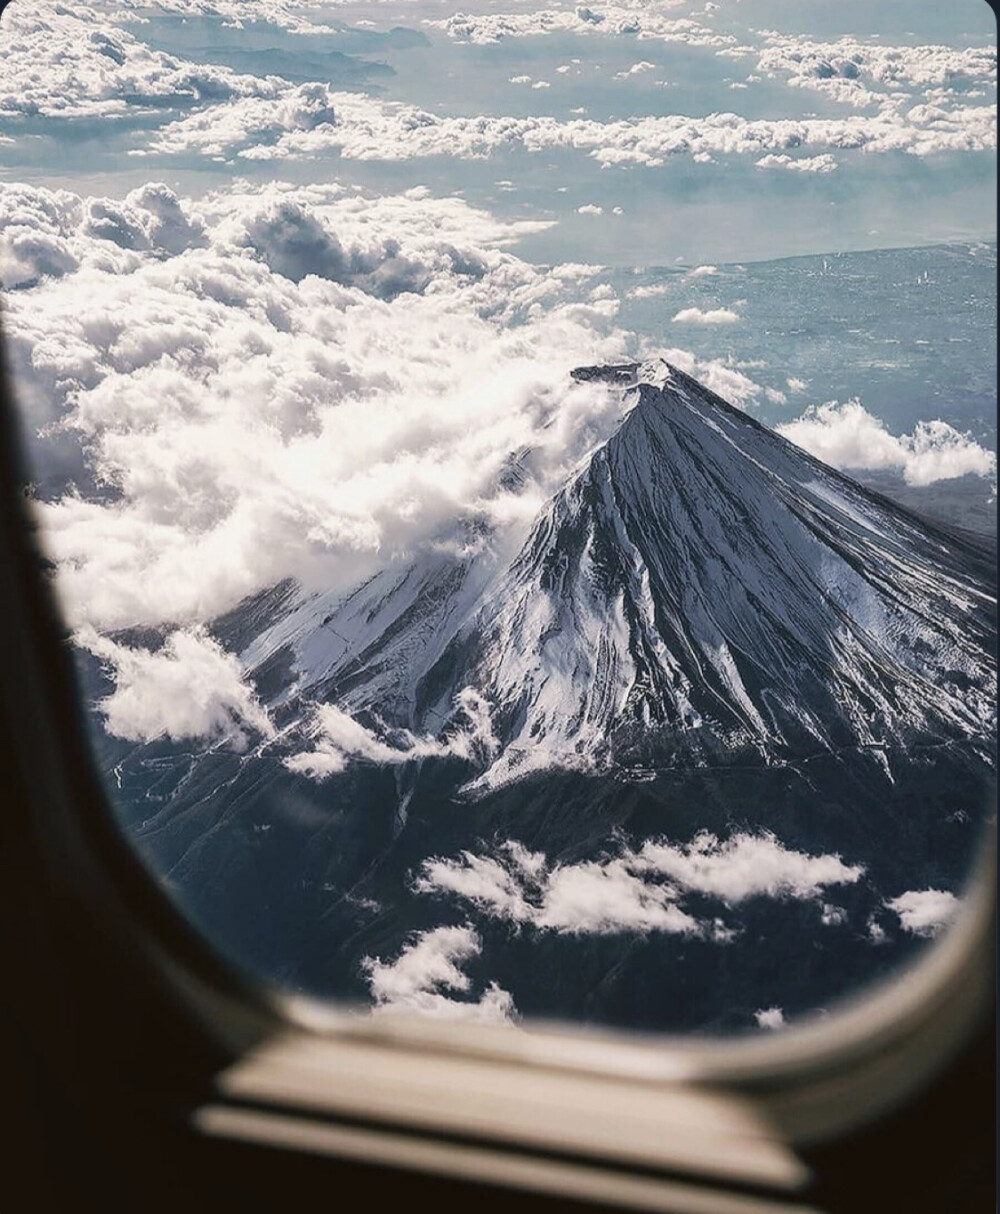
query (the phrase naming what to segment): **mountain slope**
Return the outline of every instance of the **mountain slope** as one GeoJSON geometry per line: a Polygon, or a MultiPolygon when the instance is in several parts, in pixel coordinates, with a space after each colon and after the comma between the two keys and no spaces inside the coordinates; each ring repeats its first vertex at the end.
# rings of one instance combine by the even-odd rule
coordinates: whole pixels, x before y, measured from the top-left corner
{"type": "Polygon", "coordinates": [[[590,369],[577,374],[624,384],[636,403],[614,435],[553,499],[518,556],[424,682],[422,702],[439,715],[459,688],[474,685],[493,705],[502,752],[476,786],[481,789],[551,765],[595,770],[616,762],[645,763],[703,762],[721,753],[754,751],[763,759],[821,748],[905,746],[919,741],[987,737],[992,718],[994,602],[986,564],[973,545],[938,530],[826,467],[664,362],[638,368],[590,369]]]}

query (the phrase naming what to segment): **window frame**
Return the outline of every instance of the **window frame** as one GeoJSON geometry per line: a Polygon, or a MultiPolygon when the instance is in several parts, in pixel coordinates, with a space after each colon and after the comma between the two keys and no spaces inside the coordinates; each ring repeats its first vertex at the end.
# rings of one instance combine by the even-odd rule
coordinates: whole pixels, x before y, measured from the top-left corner
{"type": "MultiPolygon", "coordinates": [[[[597,1100],[610,1089],[658,1094],[680,1120],[702,1100],[715,1100],[751,1119],[744,1126],[787,1149],[789,1159],[850,1140],[929,1088],[984,1030],[994,1009],[995,866],[990,832],[960,918],[914,966],[821,1020],[743,1041],[699,1041],[539,1023],[515,1030],[390,1016],[372,1018],[268,989],[214,951],[161,888],[118,826],[90,752],[77,678],[30,503],[21,427],[0,345],[0,642],[5,674],[0,683],[0,713],[11,807],[3,823],[7,912],[19,916],[20,939],[11,956],[22,986],[15,1002],[19,1022],[74,1091],[88,1092],[115,1073],[104,1095],[131,1109],[159,1102],[201,1137],[221,1135],[218,1110],[252,1106],[272,1119],[242,1132],[270,1149],[292,1149],[428,1175],[461,1174],[469,1137],[461,1102],[428,1123],[401,1111],[361,1116],[355,1103],[267,1092],[267,1059],[276,1051],[311,1051],[317,1074],[350,1056],[423,1064],[422,1100],[434,1099],[434,1069],[459,1060],[472,1084],[516,1072],[536,1092],[566,1090],[567,1077],[588,1081],[597,1100]],[[341,1129],[339,1147],[305,1142],[320,1124],[341,1129]],[[437,1148],[418,1161],[414,1143],[437,1148]],[[380,1144],[373,1156],[364,1133],[380,1144]]],[[[533,1138],[517,1132],[516,1111],[476,1131],[482,1178],[568,1199],[584,1181],[611,1177],[600,1201],[683,1210],[692,1193],[761,1193],[761,1179],[724,1177],[724,1134],[718,1164],[624,1160],[579,1138],[554,1150],[542,1126],[533,1138]],[[655,1173],[663,1192],[652,1198],[642,1186],[655,1173]],[[664,1195],[671,1184],[682,1189],[673,1207],[664,1195]],[[539,1176],[538,1159],[547,1160],[548,1179],[539,1176]]],[[[768,1181],[762,1188],[782,1201],[808,1184],[808,1168],[786,1182],[768,1181]]]]}

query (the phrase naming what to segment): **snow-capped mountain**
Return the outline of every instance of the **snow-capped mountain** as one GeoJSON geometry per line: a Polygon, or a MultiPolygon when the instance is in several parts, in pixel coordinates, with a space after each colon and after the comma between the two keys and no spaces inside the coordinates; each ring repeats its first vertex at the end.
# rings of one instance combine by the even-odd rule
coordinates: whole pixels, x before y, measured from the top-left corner
{"type": "Polygon", "coordinates": [[[101,738],[102,756],[137,844],[209,936],[252,970],[315,993],[369,1000],[425,950],[456,940],[470,971],[442,970],[470,1015],[514,1001],[518,1010],[658,1029],[747,1027],[759,1008],[814,1009],[888,970],[920,941],[890,909],[921,899],[956,905],[993,787],[994,577],[989,553],[973,541],[924,521],[824,466],[664,362],[577,371],[624,395],[619,429],[578,467],[506,558],[497,536],[475,529],[406,565],[389,565],[347,594],[313,593],[284,582],[216,621],[215,636],[240,658],[276,728],[249,748],[101,738]]]}
{"type": "Polygon", "coordinates": [[[489,764],[469,785],[480,792],[533,771],[556,767],[598,771],[617,765],[639,771],[751,752],[765,762],[822,749],[872,748],[881,753],[922,741],[987,738],[993,716],[994,597],[985,560],[975,545],[915,517],[814,459],[663,361],[640,366],[581,369],[578,378],[604,379],[632,405],[616,433],[585,462],[545,509],[516,558],[504,569],[489,555],[427,558],[403,570],[385,570],[344,598],[304,597],[244,651],[243,662],[255,668],[285,646],[297,678],[283,693],[330,700],[349,713],[370,711],[384,724],[436,736],[454,715],[456,696],[472,687],[490,707],[497,744],[489,764]]]}

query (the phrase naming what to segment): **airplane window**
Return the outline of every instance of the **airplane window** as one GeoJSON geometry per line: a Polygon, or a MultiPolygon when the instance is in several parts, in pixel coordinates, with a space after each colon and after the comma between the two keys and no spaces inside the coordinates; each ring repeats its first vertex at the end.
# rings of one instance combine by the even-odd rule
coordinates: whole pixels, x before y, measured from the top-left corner
{"type": "Polygon", "coordinates": [[[0,19],[0,251],[4,344],[32,465],[31,493],[75,651],[95,756],[121,829],[179,907],[226,957],[277,989],[347,1002],[362,1017],[397,1012],[516,1025],[547,1019],[678,1034],[767,1034],[819,1015],[918,957],[957,918],[990,813],[995,767],[996,294],[996,41],[987,5],[664,1],[605,4],[385,2],[160,0],[154,5],[13,0],[0,19]]]}

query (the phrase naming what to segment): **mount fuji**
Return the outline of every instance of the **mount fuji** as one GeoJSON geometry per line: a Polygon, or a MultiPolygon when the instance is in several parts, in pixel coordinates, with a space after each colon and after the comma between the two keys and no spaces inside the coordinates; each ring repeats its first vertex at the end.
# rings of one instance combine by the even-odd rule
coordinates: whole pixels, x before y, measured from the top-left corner
{"type": "Polygon", "coordinates": [[[991,553],[975,538],[924,520],[824,465],[664,361],[574,371],[623,395],[624,417],[616,432],[584,461],[542,510],[513,559],[502,559],[486,534],[456,555],[437,552],[382,571],[347,593],[312,593],[284,582],[216,621],[212,632],[239,658],[277,727],[242,755],[157,741],[138,746],[102,736],[100,758],[118,774],[122,818],[194,917],[230,953],[281,981],[324,994],[363,995],[367,958],[389,956],[441,923],[475,924],[481,946],[469,970],[510,986],[520,1010],[660,1028],[727,1027],[770,999],[806,1011],[891,967],[915,945],[902,931],[879,948],[890,894],[960,886],[993,783],[995,722],[995,574],[991,553]],[[624,952],[606,930],[587,938],[527,927],[485,915],[483,898],[429,897],[417,875],[433,856],[495,857],[513,844],[556,870],[606,863],[653,838],[681,843],[707,833],[722,841],[755,832],[803,854],[827,851],[857,861],[865,876],[841,894],[844,931],[817,932],[804,907],[784,896],[747,902],[738,931],[758,933],[762,953],[632,929],[624,952]]]}

